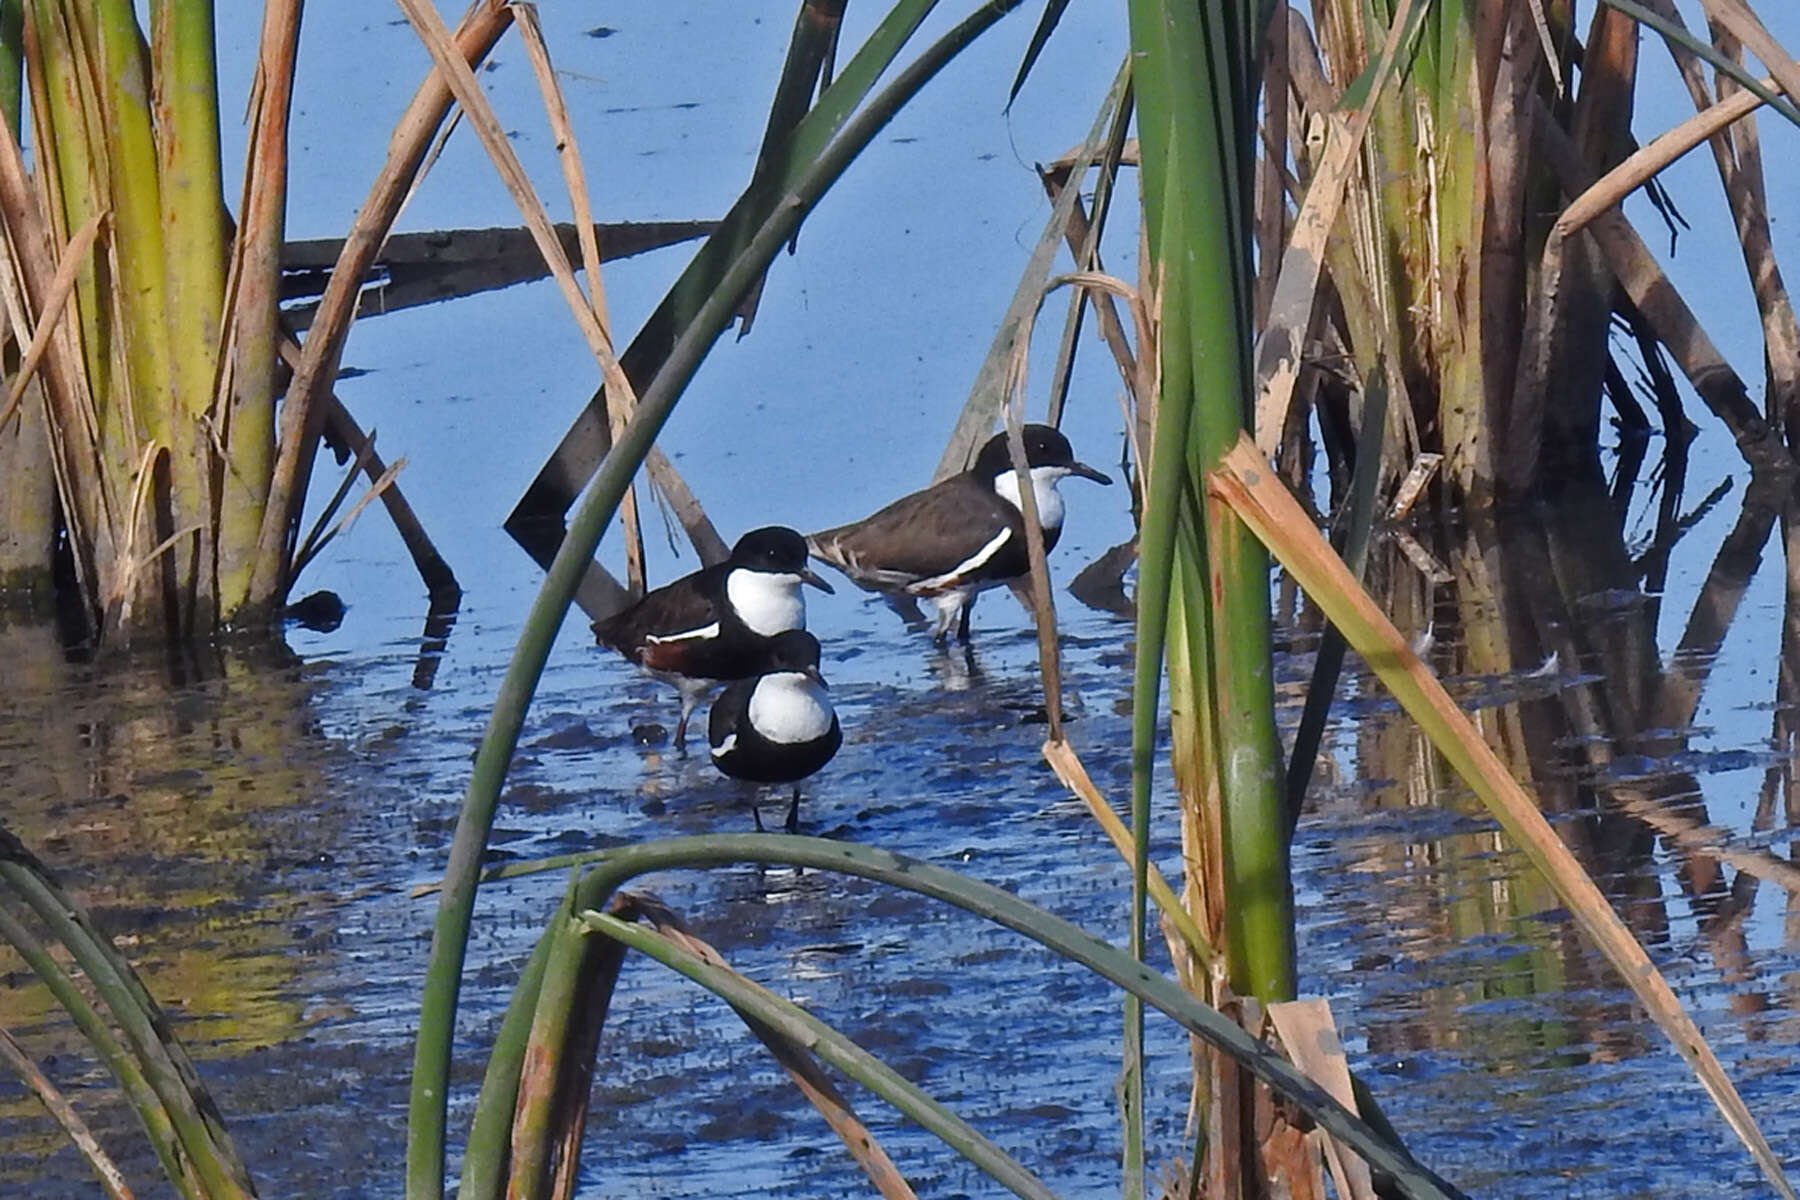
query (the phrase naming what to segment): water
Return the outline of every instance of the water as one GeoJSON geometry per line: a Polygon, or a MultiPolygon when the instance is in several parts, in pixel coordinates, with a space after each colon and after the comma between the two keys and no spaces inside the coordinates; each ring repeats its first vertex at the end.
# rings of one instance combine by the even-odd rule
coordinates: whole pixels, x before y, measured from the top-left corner
{"type": "MultiPolygon", "coordinates": [[[[40,664],[0,714],[0,758],[16,782],[10,824],[86,898],[172,1011],[267,1193],[349,1197],[397,1193],[410,1036],[433,902],[408,895],[437,874],[496,666],[477,661],[513,635],[472,615],[452,635],[433,690],[414,690],[410,639],[335,658],[226,663],[224,675],[172,689],[159,662],[97,676],[14,641],[7,661],[40,664]]],[[[1385,764],[1421,755],[1414,734],[1358,679],[1331,741],[1343,773],[1318,795],[1295,847],[1305,992],[1329,997],[1353,1056],[1417,1154],[1474,1195],[1761,1195],[1752,1169],[1679,1062],[1556,906],[1448,778],[1379,774],[1385,764]]],[[[846,1031],[966,1117],[1067,1195],[1114,1193],[1117,998],[1014,936],[869,883],[740,867],[642,881],[744,971],[846,1031]]],[[[806,830],[894,849],[986,879],[1117,938],[1126,902],[1124,868],[1040,762],[1032,647],[1008,598],[988,598],[978,611],[975,665],[931,649],[871,600],[814,603],[847,740],[838,758],[806,791],[806,830]]],[[[585,1167],[589,1196],[853,1195],[860,1183],[829,1135],[727,1009],[659,968],[635,961],[619,986],[596,1074],[596,1115],[585,1167]]],[[[630,724],[673,714],[672,695],[607,655],[565,636],[540,689],[495,829],[496,854],[524,859],[659,835],[749,828],[742,792],[701,761],[634,744],[630,724]]],[[[1800,1144],[1792,1096],[1796,964],[1778,894],[1768,886],[1731,932],[1705,926],[1674,880],[1674,857],[1651,849],[1632,868],[1649,874],[1662,918],[1634,921],[1783,1153],[1800,1144]]],[[[563,885],[554,874],[489,887],[479,903],[462,1020],[453,1129],[465,1126],[476,1072],[514,977],[563,885]]],[[[1107,795],[1125,795],[1129,627],[1063,598],[1074,742],[1107,795]]],[[[155,1175],[140,1140],[33,984],[10,974],[4,1019],[69,1087],[136,1182],[155,1175]]],[[[85,1169],[9,1087],[0,1150],[0,1194],[86,1195],[85,1169]]],[[[864,1100],[863,1115],[923,1193],[991,1192],[946,1152],[864,1100]]],[[[1185,1048],[1166,1022],[1153,1021],[1152,1145],[1159,1159],[1181,1153],[1185,1048]]],[[[1464,701],[1492,715],[1597,687],[1593,675],[1469,680],[1464,701]]],[[[1746,755],[1767,762],[1766,747],[1711,733],[1696,769],[1709,794],[1731,798],[1746,755]]],[[[1312,635],[1292,628],[1282,678],[1303,676],[1312,635]]],[[[1057,556],[1059,568],[1097,548],[1076,544],[1057,556]]],[[[1456,631],[1439,629],[1439,652],[1457,653],[1456,631]]]]}
{"type": "MultiPolygon", "coordinates": [[[[290,632],[292,655],[191,663],[175,685],[160,661],[95,673],[66,663],[31,630],[5,634],[0,761],[10,780],[7,822],[91,905],[171,1011],[267,1195],[397,1195],[412,1035],[433,904],[410,893],[437,878],[479,734],[538,576],[498,526],[598,377],[551,288],[530,286],[360,325],[340,392],[390,456],[413,460],[401,483],[469,591],[427,690],[417,687],[425,604],[396,538],[372,512],[302,582],[341,591],[352,609],[335,633],[290,632]]],[[[1329,997],[1353,1058],[1416,1153],[1471,1194],[1526,1197],[1761,1196],[1758,1176],[1666,1043],[1374,685],[1353,676],[1295,855],[1304,992],[1329,997]]],[[[1112,16],[1071,10],[1072,21],[1010,119],[996,99],[1030,32],[1020,16],[945,74],[806,225],[799,255],[776,265],[753,337],[718,347],[662,442],[727,534],[773,519],[812,529],[859,516],[926,477],[1044,216],[1040,188],[1025,166],[1078,140],[1122,50],[1112,16]]],[[[1429,593],[1396,565],[1385,582],[1399,612],[1435,616],[1437,665],[1510,746],[1690,1006],[1783,1157],[1800,1155],[1793,922],[1774,886],[1723,913],[1674,849],[1594,803],[1595,787],[1646,778],[1698,786],[1716,826],[1784,855],[1791,818],[1777,813],[1752,840],[1764,767],[1789,761],[1768,738],[1782,572],[1773,560],[1752,581],[1677,750],[1635,743],[1603,766],[1567,714],[1606,697],[1625,647],[1669,659],[1734,512],[1735,497],[1685,535],[1661,598],[1643,599],[1635,576],[1588,579],[1547,616],[1522,586],[1484,603],[1473,566],[1498,559],[1427,529],[1420,536],[1464,571],[1455,593],[1429,593]],[[1460,631],[1484,612],[1542,616],[1478,656],[1460,631]],[[1553,672],[1534,673],[1560,635],[1573,639],[1553,672]]],[[[1117,996],[1011,936],[872,884],[746,868],[644,880],[744,971],[844,1029],[1073,1197],[1117,1194],[1117,996]]],[[[1011,599],[991,596],[978,609],[975,664],[932,650],[877,604],[845,588],[811,606],[847,739],[802,806],[807,830],[909,853],[998,883],[1116,940],[1124,925],[1127,880],[1115,854],[1040,762],[1033,647],[1011,599]]],[[[860,1176],[728,1009],[652,964],[633,962],[621,982],[600,1054],[584,1196],[856,1195],[860,1176]]],[[[746,19],[719,38],[682,11],[644,4],[608,8],[609,37],[583,37],[594,16],[545,11],[607,216],[682,219],[718,213],[748,176],[787,18],[746,19]],[[686,52],[634,69],[678,34],[686,52]]],[[[654,836],[749,828],[742,793],[701,761],[634,744],[631,724],[674,716],[670,694],[603,653],[572,620],[556,646],[516,759],[492,842],[497,856],[527,858],[654,836]]],[[[294,237],[340,233],[387,135],[383,121],[341,118],[396,109],[423,63],[408,31],[354,7],[314,3],[304,61],[300,113],[294,237]]],[[[513,979],[563,886],[552,874],[489,887],[478,904],[458,1046],[452,1137],[466,1126],[476,1075],[513,979]]],[[[1060,595],[1075,745],[1108,797],[1125,797],[1130,626],[1060,595]]],[[[157,1168],[83,1052],[9,960],[0,990],[0,1023],[26,1040],[148,1196],[157,1168]]],[[[88,1196],[90,1176],[11,1082],[0,1084],[0,1196],[88,1196]]],[[[515,222],[471,140],[457,137],[403,223],[411,229],[515,222]]],[[[992,1188],[931,1142],[856,1095],[851,1098],[923,1195],[991,1194],[992,1188]]],[[[1124,494],[1071,481],[1060,581],[1130,532],[1124,494]]],[[[1152,1020],[1152,1161],[1183,1154],[1186,1041],[1152,1020]]],[[[1104,470],[1118,457],[1117,383],[1088,355],[1067,425],[1079,454],[1104,470]]],[[[517,48],[485,75],[536,178],[556,178],[517,48]]],[[[641,318],[685,260],[676,250],[616,265],[606,282],[621,327],[641,318]]],[[[1282,627],[1284,706],[1303,688],[1315,636],[1303,615],[1282,627]]],[[[1696,447],[1692,497],[1736,470],[1727,437],[1709,427],[1696,447]]],[[[242,94],[241,57],[243,29],[224,33],[226,94],[242,94]]],[[[653,576],[687,570],[650,520],[653,576]]],[[[1156,849],[1165,874],[1180,875],[1166,815],[1156,849]]],[[[1626,530],[1634,553],[1649,536],[1641,500],[1626,530]]]]}

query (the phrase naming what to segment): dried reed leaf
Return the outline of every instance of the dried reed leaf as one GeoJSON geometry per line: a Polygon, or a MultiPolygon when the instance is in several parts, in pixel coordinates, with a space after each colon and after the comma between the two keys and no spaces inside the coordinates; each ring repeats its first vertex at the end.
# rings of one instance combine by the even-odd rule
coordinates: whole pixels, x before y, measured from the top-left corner
{"type": "MultiPolygon", "coordinates": [[[[1598,179],[1567,206],[1553,227],[1561,237],[1569,236],[1618,203],[1669,164],[1715,134],[1753,112],[1765,102],[1756,94],[1741,90],[1657,136],[1598,179]]],[[[1772,76],[1762,82],[1773,91],[1779,87],[1772,76]]]]}
{"type": "Polygon", "coordinates": [[[1344,193],[1378,103],[1388,83],[1400,73],[1403,44],[1415,29],[1414,18],[1423,0],[1406,0],[1391,19],[1381,58],[1364,98],[1353,115],[1335,114],[1328,118],[1329,133],[1324,158],[1310,183],[1280,268],[1266,326],[1257,339],[1252,360],[1255,366],[1255,431],[1257,446],[1272,460],[1278,448],[1299,374],[1304,340],[1311,321],[1328,240],[1337,220],[1344,193]]]}
{"type": "MultiPolygon", "coordinates": [[[[1072,747],[1065,741],[1051,739],[1042,744],[1041,752],[1061,782],[1082,801],[1128,866],[1135,860],[1135,841],[1122,820],[1102,796],[1072,747]]],[[[1211,973],[1221,960],[1217,949],[1211,945],[1158,869],[1152,863],[1148,870],[1147,885],[1150,896],[1194,956],[1211,973]]]]}
{"type": "Polygon", "coordinates": [[[338,489],[321,513],[313,529],[295,552],[291,573],[297,577],[337,535],[347,530],[364,508],[391,488],[398,473],[405,467],[407,460],[403,457],[383,468],[349,511],[327,530],[320,532],[341,505],[358,473],[364,470],[373,454],[374,430],[363,440],[356,459],[347,471],[338,489]]]}
{"type": "Polygon", "coordinates": [[[1795,1197],[1777,1159],[1723,1068],[1668,983],[1521,786],[1368,594],[1360,587],[1281,482],[1268,470],[1255,446],[1246,438],[1224,456],[1220,468],[1208,477],[1209,492],[1231,506],[1342,632],[1507,832],[1513,842],[1555,888],[1575,918],[1645,1006],[1781,1195],[1795,1197]]]}
{"type": "MultiPolygon", "coordinates": [[[[733,1006],[748,1028],[768,1049],[809,1102],[813,1104],[878,1191],[886,1200],[916,1200],[916,1195],[880,1144],[813,1056],[795,1039],[733,1006]]],[[[634,911],[665,937],[707,963],[730,972],[748,985],[748,979],[735,971],[714,947],[691,932],[672,910],[649,897],[634,893],[623,893],[634,911]]]]}
{"type": "Polygon", "coordinates": [[[133,1194],[117,1166],[99,1143],[86,1123],[66,1098],[43,1073],[6,1029],[0,1027],[0,1060],[4,1060],[42,1104],[95,1173],[107,1195],[115,1200],[133,1200],[133,1194]]]}
{"type": "MultiPolygon", "coordinates": [[[[514,3],[515,22],[523,38],[554,138],[565,181],[588,288],[589,306],[610,351],[613,342],[606,304],[600,254],[586,180],[576,136],[561,88],[551,63],[534,4],[514,3]]],[[[643,541],[635,489],[628,488],[622,500],[621,511],[627,561],[627,583],[634,595],[642,595],[646,590],[643,541]]],[[[635,406],[635,391],[614,356],[610,368],[602,360],[608,413],[613,438],[618,437],[635,406]]]]}
{"type": "Polygon", "coordinates": [[[4,426],[13,416],[49,345],[73,292],[76,276],[108,214],[101,212],[95,214],[78,229],[66,248],[42,300],[37,325],[15,374],[4,404],[0,404],[0,426],[4,426]]]}
{"type": "Polygon", "coordinates": [[[1543,60],[1551,73],[1555,88],[1555,95],[1560,98],[1566,89],[1561,60],[1556,48],[1555,40],[1545,13],[1542,0],[1529,0],[1530,12],[1543,54],[1543,60]]]}
{"type": "MultiPolygon", "coordinates": [[[[1347,1109],[1358,1111],[1347,1060],[1328,1002],[1321,997],[1267,1004],[1266,1010],[1291,1061],[1347,1109]]],[[[1325,1154],[1341,1200],[1376,1200],[1368,1162],[1357,1155],[1344,1153],[1336,1141],[1325,1137],[1325,1154]]]]}
{"type": "MultiPolygon", "coordinates": [[[[605,373],[609,387],[624,380],[608,334],[574,277],[573,270],[545,209],[467,61],[459,53],[436,7],[425,0],[397,0],[444,78],[493,163],[505,187],[519,209],[590,350],[605,373]]],[[[511,4],[515,17],[530,6],[511,4]]]]}

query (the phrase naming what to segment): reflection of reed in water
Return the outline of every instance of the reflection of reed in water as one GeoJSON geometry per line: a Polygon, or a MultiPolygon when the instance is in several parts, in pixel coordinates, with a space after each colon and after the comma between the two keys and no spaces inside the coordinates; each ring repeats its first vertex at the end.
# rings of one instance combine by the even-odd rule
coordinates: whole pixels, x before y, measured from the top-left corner
{"type": "MultiPolygon", "coordinates": [[[[1760,880],[1776,882],[1793,896],[1800,874],[1790,862],[1711,825],[1702,782],[1687,765],[1692,724],[1715,659],[1779,511],[1754,489],[1720,548],[1678,646],[1665,665],[1656,643],[1660,577],[1670,545],[1690,527],[1670,503],[1648,553],[1634,561],[1611,500],[1595,482],[1591,495],[1562,496],[1555,508],[1523,518],[1479,519],[1439,532],[1432,549],[1450,570],[1439,589],[1389,544],[1371,562],[1372,582],[1402,630],[1436,629],[1432,662],[1441,675],[1463,679],[1462,697],[1489,743],[1548,813],[1560,814],[1559,831],[1643,943],[1668,943],[1671,924],[1655,856],[1659,843],[1675,864],[1675,878],[1738,1012],[1761,1011],[1769,1002],[1755,987],[1743,926],[1760,880]]],[[[1454,831],[1413,844],[1371,840],[1358,846],[1357,869],[1413,882],[1380,915],[1401,945],[1468,944],[1497,936],[1520,947],[1518,955],[1477,955],[1420,998],[1421,1016],[1383,1029],[1396,1051],[1455,1045],[1470,1029],[1457,1010],[1473,1001],[1613,988],[1559,918],[1549,887],[1502,847],[1499,833],[1454,831]]],[[[1367,804],[1391,808],[1445,807],[1483,817],[1450,783],[1446,767],[1408,722],[1382,720],[1358,728],[1358,760],[1364,778],[1393,781],[1371,788],[1367,804]]],[[[1775,749],[1753,829],[1772,828],[1777,797],[1786,794],[1793,823],[1795,576],[1790,568],[1789,610],[1775,723],[1775,749]]],[[[1628,1005],[1604,1005],[1580,1018],[1587,1031],[1556,1028],[1556,1022],[1525,1022],[1513,1031],[1529,1045],[1581,1044],[1592,1057],[1617,1057],[1646,1050],[1628,1005]]],[[[1789,901],[1789,943],[1800,933],[1800,911],[1789,901]]]]}
{"type": "MultiPolygon", "coordinates": [[[[310,715],[311,686],[294,675],[291,658],[189,655],[180,662],[107,663],[103,674],[67,661],[50,628],[0,629],[0,656],[8,665],[12,704],[0,709],[0,771],[10,782],[5,822],[89,909],[178,1023],[178,1034],[204,1058],[210,1045],[228,1045],[232,1055],[289,1041],[318,1016],[306,1008],[338,961],[332,923],[317,918],[340,897],[303,893],[306,862],[343,855],[354,840],[347,819],[354,810],[326,804],[325,764],[331,753],[310,715]]],[[[38,1059],[52,1054],[72,1072],[90,1060],[85,1044],[10,947],[0,947],[0,969],[11,981],[0,993],[0,1025],[31,1032],[28,1048],[38,1059]]]]}

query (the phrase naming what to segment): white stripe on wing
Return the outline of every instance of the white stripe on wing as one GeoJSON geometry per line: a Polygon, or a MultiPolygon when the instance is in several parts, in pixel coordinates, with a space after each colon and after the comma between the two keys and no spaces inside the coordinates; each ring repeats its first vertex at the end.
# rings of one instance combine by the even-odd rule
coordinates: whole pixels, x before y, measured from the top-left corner
{"type": "Polygon", "coordinates": [[[1011,527],[1005,527],[970,557],[947,572],[911,585],[907,590],[914,595],[928,595],[961,582],[962,577],[977,570],[990,560],[1010,539],[1012,532],[1011,527]]]}
{"type": "Polygon", "coordinates": [[[665,635],[646,635],[645,639],[647,643],[659,644],[679,641],[698,640],[717,638],[720,634],[720,624],[716,621],[707,626],[687,631],[665,635]]]}

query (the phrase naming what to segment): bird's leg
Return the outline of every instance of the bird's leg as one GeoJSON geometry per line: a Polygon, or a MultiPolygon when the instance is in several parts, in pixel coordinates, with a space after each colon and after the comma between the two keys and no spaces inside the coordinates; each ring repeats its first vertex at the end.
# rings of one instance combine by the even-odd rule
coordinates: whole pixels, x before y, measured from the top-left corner
{"type": "Polygon", "coordinates": [[[966,611],[966,604],[959,604],[955,592],[937,594],[932,597],[934,607],[933,630],[933,643],[940,646],[946,644],[951,627],[955,624],[959,611],[966,611]]]}
{"type": "Polygon", "coordinates": [[[674,741],[675,749],[679,752],[685,752],[687,726],[692,713],[697,706],[699,695],[695,693],[691,693],[684,688],[681,692],[681,711],[674,741]]]}
{"type": "Polygon", "coordinates": [[[760,819],[759,802],[759,795],[754,792],[751,798],[750,805],[752,811],[754,828],[756,832],[761,833],[766,832],[760,819]]]}
{"type": "Polygon", "coordinates": [[[958,626],[958,639],[966,645],[970,642],[970,626],[973,603],[973,596],[962,606],[958,626]]]}
{"type": "Polygon", "coordinates": [[[784,826],[785,832],[792,834],[798,833],[798,810],[801,798],[801,788],[796,784],[793,790],[792,799],[786,815],[784,826]]]}

